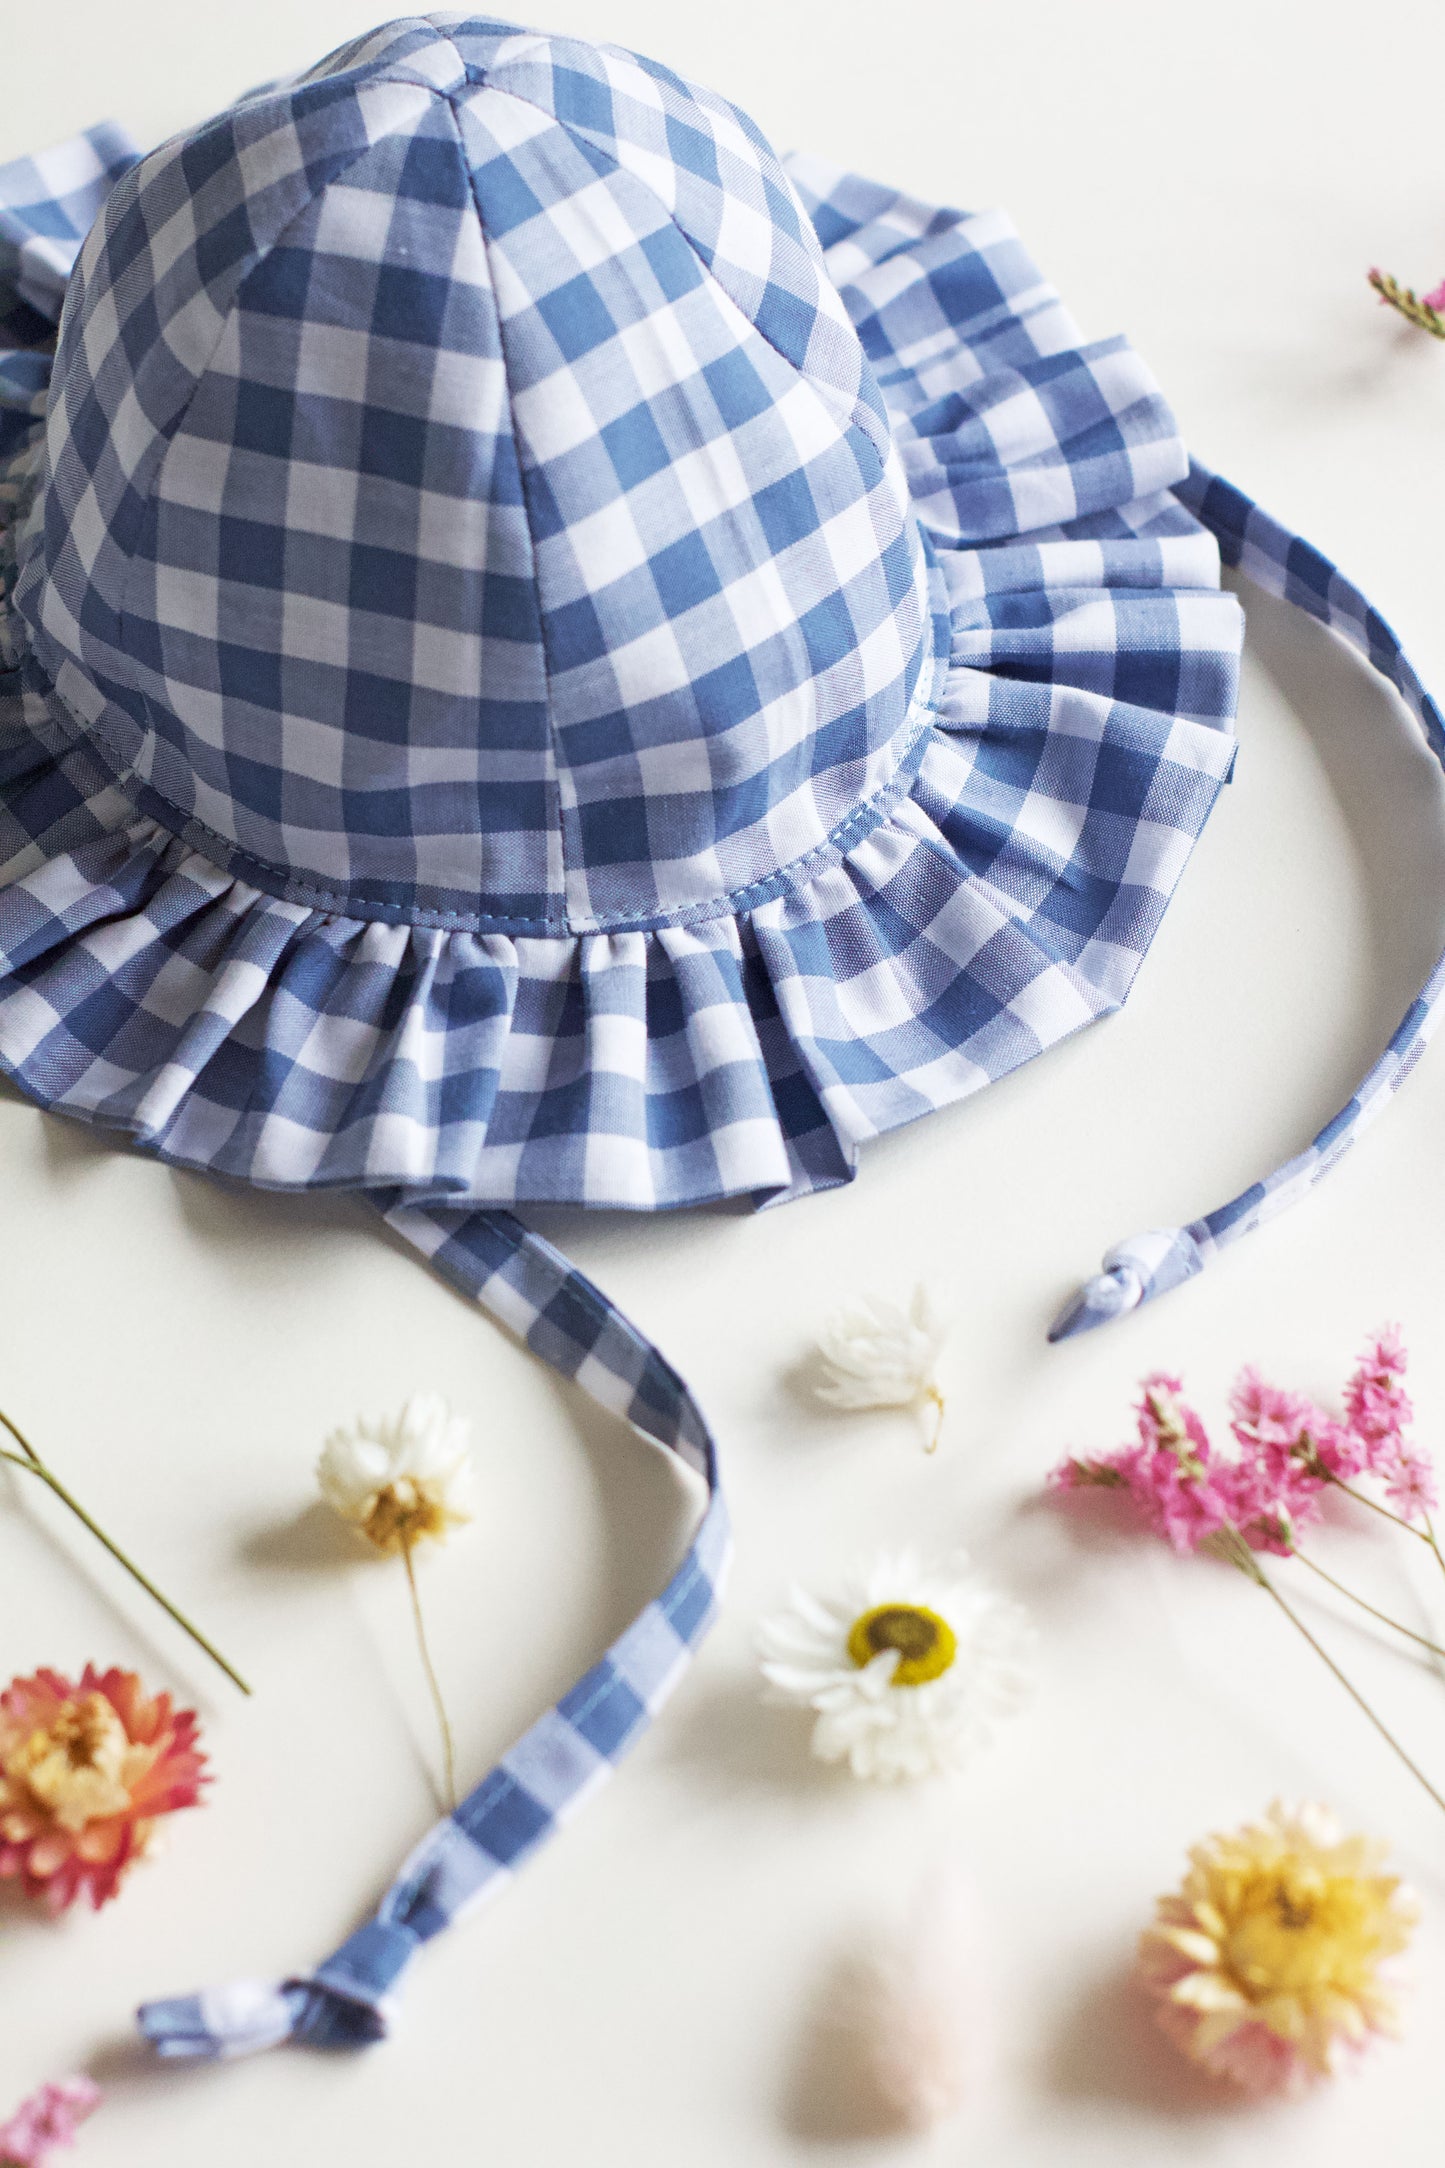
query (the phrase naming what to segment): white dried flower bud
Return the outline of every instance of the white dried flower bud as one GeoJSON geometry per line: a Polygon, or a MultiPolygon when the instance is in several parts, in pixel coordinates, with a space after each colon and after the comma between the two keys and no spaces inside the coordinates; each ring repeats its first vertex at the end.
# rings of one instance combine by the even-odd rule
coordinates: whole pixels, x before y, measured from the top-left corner
{"type": "Polygon", "coordinates": [[[926,1287],[918,1286],[908,1307],[880,1296],[861,1297],[835,1314],[820,1335],[818,1345],[824,1373],[815,1391],[827,1405],[850,1410],[929,1403],[939,1412],[929,1450],[937,1444],[944,1404],[935,1369],[948,1330],[934,1312],[926,1287]]]}
{"type": "Polygon", "coordinates": [[[473,1471],[467,1444],[469,1425],[452,1414],[440,1396],[424,1392],[411,1397],[398,1416],[370,1421],[361,1418],[351,1429],[339,1429],[328,1438],[317,1465],[317,1481],[326,1502],[381,1552],[405,1550],[419,1540],[443,1541],[452,1529],[471,1520],[473,1471]]]}

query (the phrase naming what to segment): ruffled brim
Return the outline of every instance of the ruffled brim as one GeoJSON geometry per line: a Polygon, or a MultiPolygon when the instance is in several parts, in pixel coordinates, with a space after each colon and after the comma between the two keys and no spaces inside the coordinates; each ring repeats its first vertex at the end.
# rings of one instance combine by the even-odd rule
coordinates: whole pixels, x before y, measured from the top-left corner
{"type": "MultiPolygon", "coordinates": [[[[654,1210],[744,1195],[767,1202],[850,1179],[863,1142],[976,1090],[1122,1002],[1229,766],[1240,624],[1210,537],[1168,492],[1187,470],[1183,446],[1148,374],[1122,341],[1086,348],[1002,221],[939,213],[845,176],[798,164],[794,173],[889,402],[934,573],[952,620],[952,653],[938,714],[908,788],[861,839],[752,911],[648,932],[525,938],[387,924],[315,910],[248,886],[137,809],[65,716],[0,602],[0,1066],[39,1104],[117,1130],[160,1157],[269,1188],[364,1187],[489,1206],[548,1202],[654,1210]]],[[[22,498],[12,462],[0,506],[22,498]]]]}

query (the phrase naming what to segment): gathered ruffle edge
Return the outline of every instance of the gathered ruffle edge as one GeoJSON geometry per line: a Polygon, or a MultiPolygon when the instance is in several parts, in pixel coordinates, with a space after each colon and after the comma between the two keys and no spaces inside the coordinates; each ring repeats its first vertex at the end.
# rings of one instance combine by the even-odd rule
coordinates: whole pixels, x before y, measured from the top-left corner
{"type": "MultiPolygon", "coordinates": [[[[747,1195],[763,1203],[850,1179],[862,1143],[976,1090],[1122,1002],[1229,765],[1240,625],[1211,538],[1170,493],[1188,464],[1168,408],[1124,341],[1085,346],[998,215],[942,214],[851,177],[797,161],[793,176],[888,399],[922,530],[950,605],[953,645],[937,719],[908,792],[851,848],[751,910],[682,927],[532,938],[374,922],[285,900],[247,884],[134,807],[28,666],[0,571],[0,1066],[39,1104],[114,1129],[164,1159],[269,1187],[397,1189],[414,1202],[565,1203],[652,1209],[747,1195]]],[[[0,560],[22,507],[34,440],[0,479],[0,560]]]]}

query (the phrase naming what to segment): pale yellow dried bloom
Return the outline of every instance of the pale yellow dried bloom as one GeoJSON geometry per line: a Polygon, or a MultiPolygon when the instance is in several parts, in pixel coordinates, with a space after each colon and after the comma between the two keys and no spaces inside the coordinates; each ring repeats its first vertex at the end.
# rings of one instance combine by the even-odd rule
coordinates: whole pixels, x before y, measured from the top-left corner
{"type": "Polygon", "coordinates": [[[1388,1962],[1407,1946],[1418,1917],[1417,1902],[1397,1877],[1379,1872],[1386,1848],[1371,1839],[1346,1835],[1327,1808],[1274,1804],[1261,1821],[1231,1833],[1212,1836],[1190,1851],[1190,1870],[1180,1890],[1159,1900],[1154,1923],[1141,1938],[1140,1963],[1146,1981],[1159,1999],[1161,2022],[1177,2044],[1206,2068],[1252,2092],[1294,2088],[1335,2071],[1344,2055],[1398,2029],[1399,2010],[1388,1962]]]}

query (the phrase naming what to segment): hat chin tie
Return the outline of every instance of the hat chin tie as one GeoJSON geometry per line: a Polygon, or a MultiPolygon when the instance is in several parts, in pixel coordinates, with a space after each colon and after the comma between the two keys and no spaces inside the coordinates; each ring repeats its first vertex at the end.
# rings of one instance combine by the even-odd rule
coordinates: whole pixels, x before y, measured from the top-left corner
{"type": "Polygon", "coordinates": [[[707,1502],[691,1546],[669,1582],[592,1667],[418,1843],[372,1915],[311,1973],[274,1983],[248,1981],[145,2004],[137,2013],[140,2030],[160,2057],[176,2060],[227,2060],[292,2043],[326,2049],[356,2049],[385,2038],[393,2028],[402,1978],[423,1945],[506,1887],[521,1864],[589,1798],[664,1704],[713,1619],[730,1552],[728,1519],[718,1487],[714,1444],[701,1411],[678,1375],[636,1328],[556,1250],[507,1214],[445,1207],[412,1208],[397,1196],[377,1193],[372,1197],[392,1228],[450,1281],[604,1409],[668,1452],[706,1486],[707,1502]]]}
{"type": "Polygon", "coordinates": [[[293,2041],[323,2048],[354,2048],[378,2041],[390,2033],[397,2009],[396,1987],[423,1939],[407,1925],[377,1918],[365,1924],[311,1976],[273,1984],[245,1980],[198,1994],[143,2004],[137,2015],[140,2030],[160,2057],[178,2060],[236,2059],[293,2041]]]}
{"type": "Polygon", "coordinates": [[[1111,1248],[1103,1258],[1101,1272],[1087,1282],[1069,1301],[1050,1327],[1049,1340],[1055,1342],[1084,1334],[1134,1310],[1201,1271],[1205,1260],[1189,1229],[1151,1229],[1111,1248]]]}
{"type": "MultiPolygon", "coordinates": [[[[1074,1296],[1054,1322],[1048,1338],[1057,1342],[1105,1325],[1194,1276],[1220,1251],[1295,1204],[1349,1151],[1402,1086],[1445,1013],[1445,959],[1442,955],[1380,1056],[1347,1101],[1300,1153],[1222,1206],[1181,1228],[1148,1231],[1116,1246],[1105,1255],[1102,1271],[1074,1296]]],[[[1215,534],[1225,563],[1239,568],[1259,586],[1307,611],[1356,649],[1398,691],[1439,763],[1445,769],[1445,718],[1405,655],[1396,636],[1363,595],[1318,551],[1262,512],[1244,493],[1196,464],[1175,493],[1215,534]]]]}

